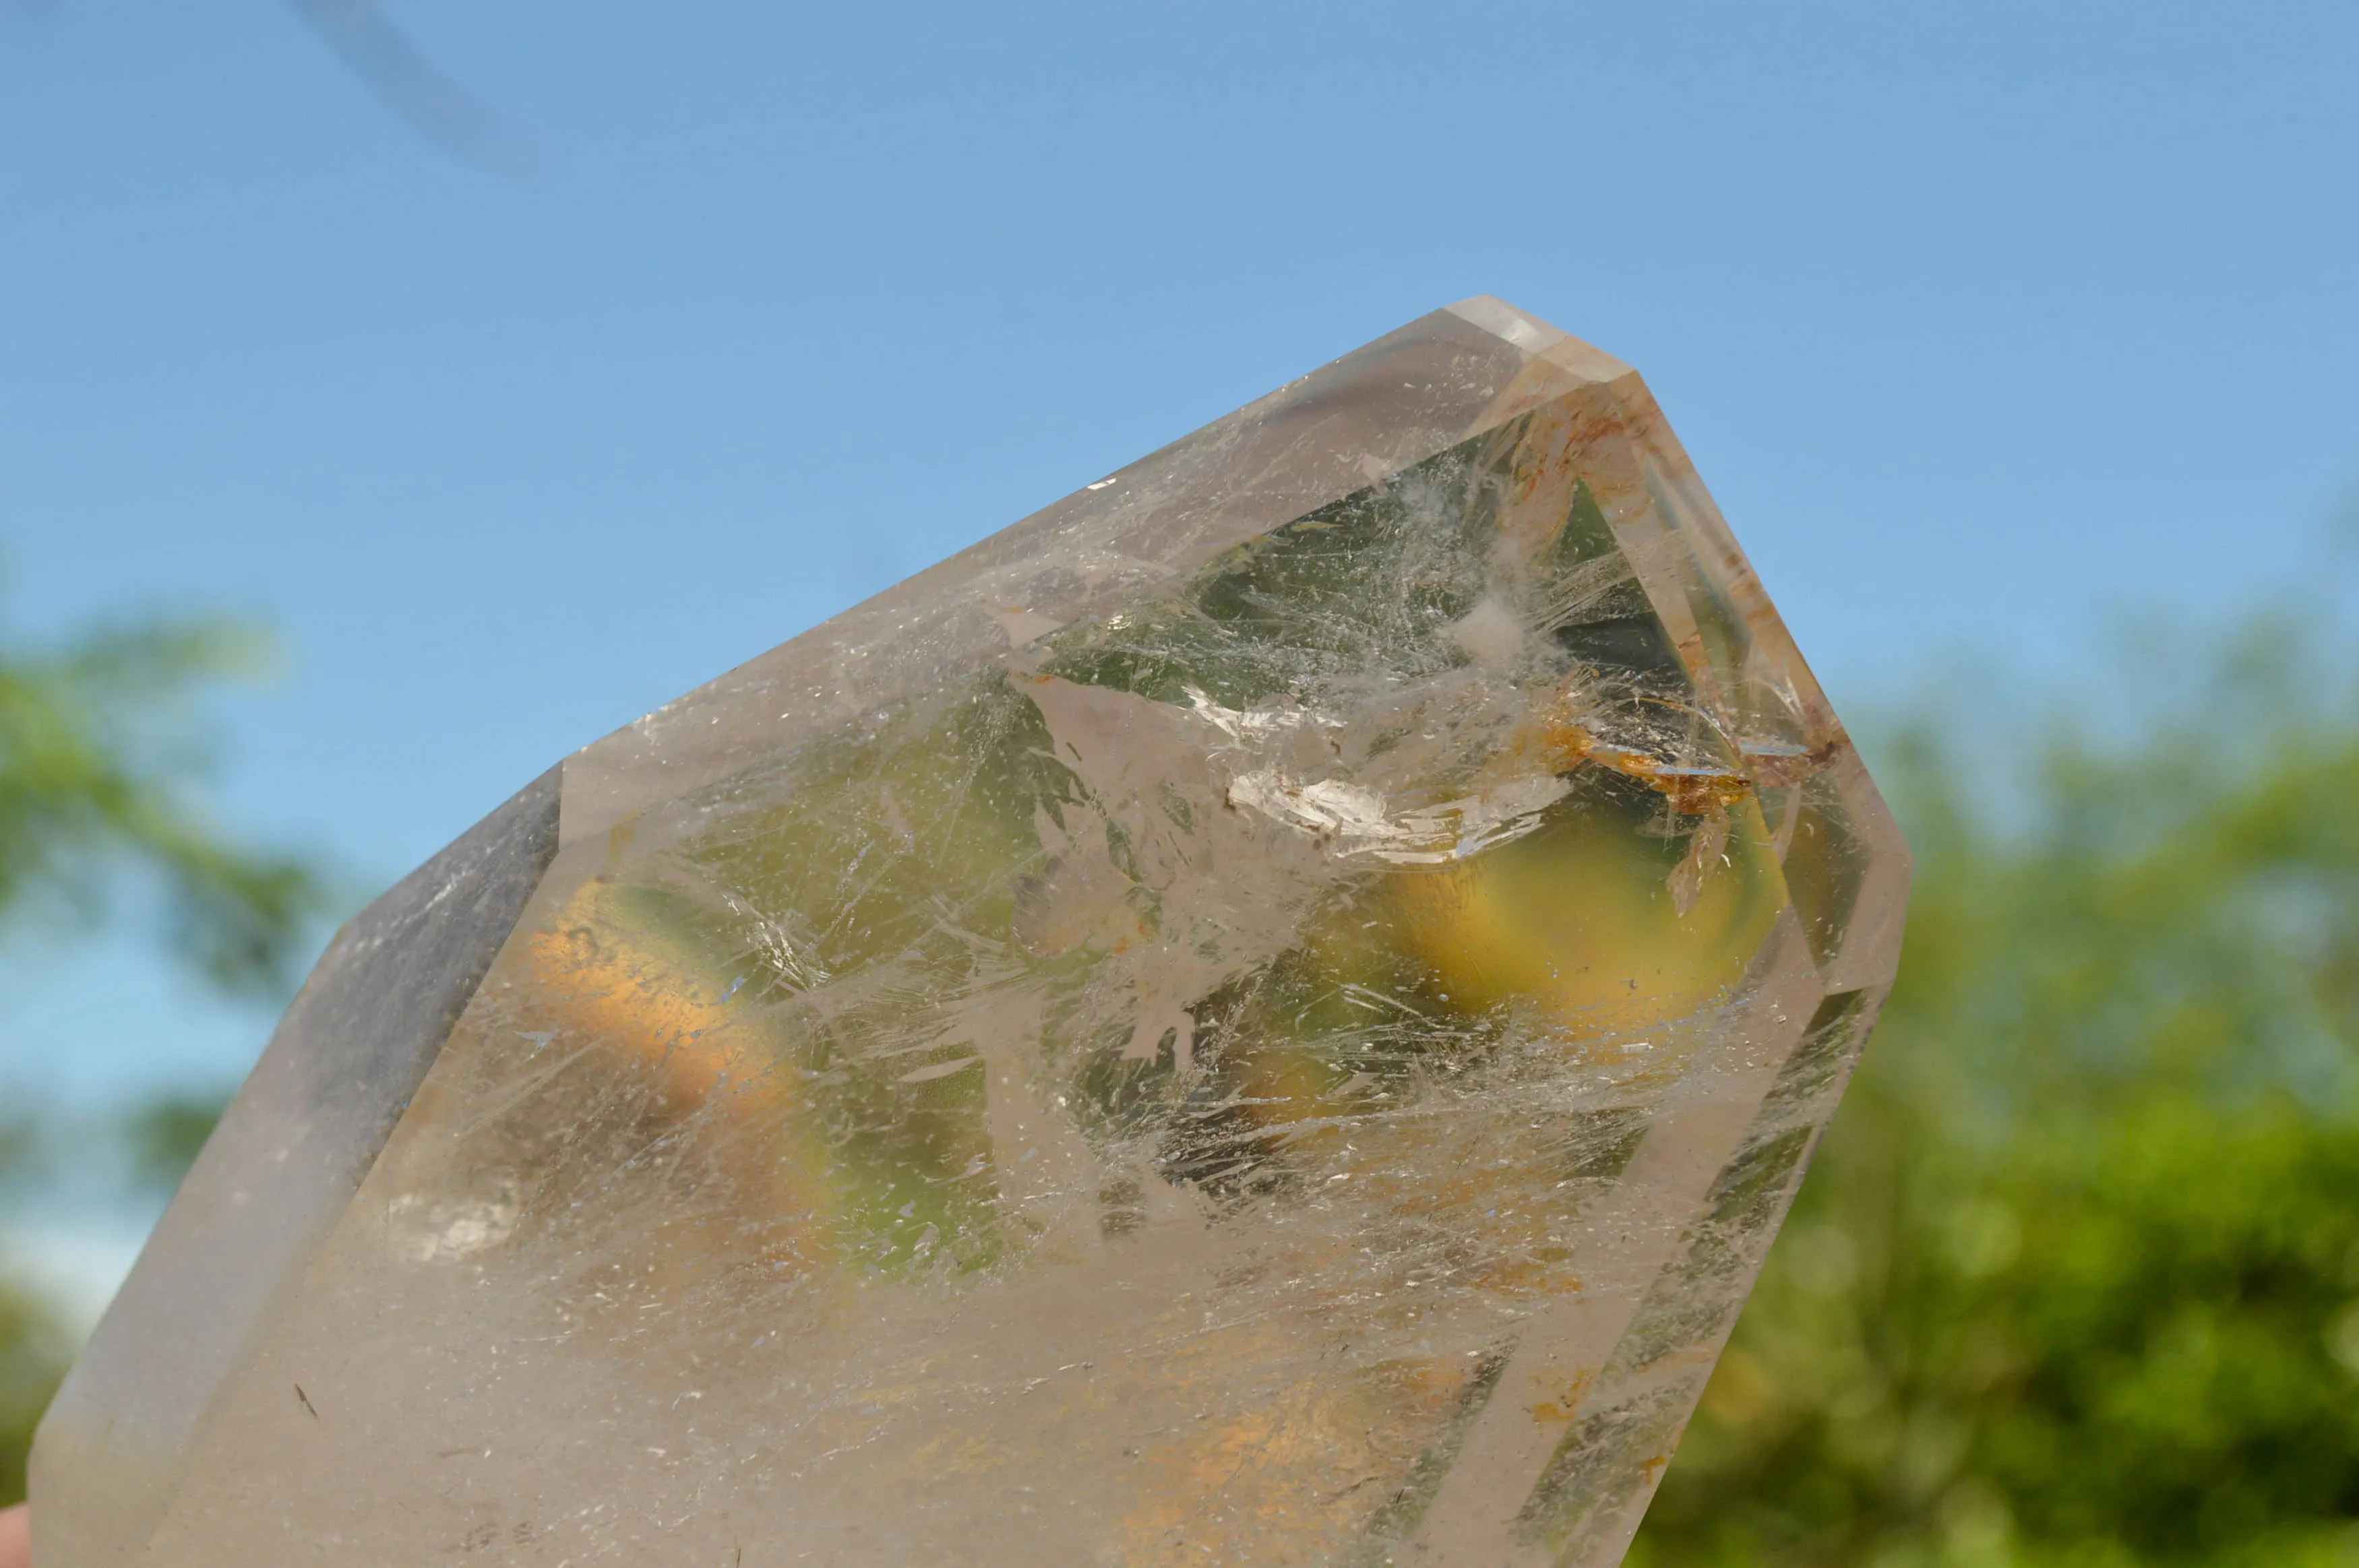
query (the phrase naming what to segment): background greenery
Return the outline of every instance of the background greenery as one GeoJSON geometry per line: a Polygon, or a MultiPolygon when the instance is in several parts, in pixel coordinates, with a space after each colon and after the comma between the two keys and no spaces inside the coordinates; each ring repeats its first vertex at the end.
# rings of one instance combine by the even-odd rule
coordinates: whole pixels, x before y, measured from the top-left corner
{"type": "Polygon", "coordinates": [[[1900,979],[1888,1010],[1647,1523],[1634,1562],[1644,1564],[1970,1565],[2359,1563],[2359,716],[2345,660],[2288,621],[2189,654],[2149,648],[2136,706],[2089,697],[2043,735],[1958,740],[1936,703],[1888,746],[1883,773],[1908,826],[1919,870],[1900,979]]]}
{"type": "MultiPolygon", "coordinates": [[[[2034,734],[1957,722],[1989,704],[1930,697],[1875,750],[1919,860],[1908,945],[1894,1000],[1642,1533],[1633,1562],[1647,1565],[2219,1565],[2359,1563],[2359,708],[2346,659],[2290,622],[2263,622],[2191,653],[2146,649],[2133,698],[2091,697],[2034,734]]],[[[66,650],[0,657],[0,920],[43,908],[96,914],[111,888],[147,887],[164,940],[223,985],[274,986],[312,934],[321,877],[294,858],[236,847],[208,828],[191,803],[203,756],[187,744],[187,705],[244,644],[219,627],[114,632],[66,650]]],[[[71,1346],[38,1301],[0,1287],[0,1504],[21,1496],[23,1449],[71,1346]]],[[[125,1168],[169,1180],[201,1140],[208,1107],[163,1101],[118,1130],[125,1168]]],[[[38,1165],[38,1128],[0,1126],[0,1177],[38,1165]]]]}
{"type": "MultiPolygon", "coordinates": [[[[54,646],[0,641],[0,932],[16,964],[30,964],[59,941],[111,919],[148,921],[158,942],[214,987],[274,999],[284,994],[330,897],[321,870],[298,854],[245,845],[210,821],[201,805],[212,759],[202,721],[205,699],[222,683],[254,672],[267,646],[250,628],[222,620],[149,620],[96,627],[54,646]]],[[[128,1184],[177,1183],[218,1108],[161,1098],[96,1142],[32,1108],[0,1106],[0,1201],[36,1207],[61,1168],[99,1164],[128,1184]]],[[[21,1500],[30,1434],[75,1346],[53,1309],[11,1274],[9,1259],[0,1250],[0,1507],[21,1500]]]]}

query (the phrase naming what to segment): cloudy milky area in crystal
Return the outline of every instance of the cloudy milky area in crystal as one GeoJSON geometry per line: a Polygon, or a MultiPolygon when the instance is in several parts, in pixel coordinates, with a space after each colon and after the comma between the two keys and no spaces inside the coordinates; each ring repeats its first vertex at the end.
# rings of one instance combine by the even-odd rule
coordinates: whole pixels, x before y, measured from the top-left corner
{"type": "Polygon", "coordinates": [[[792,1565],[1593,1565],[1619,1561],[1872,1022],[1897,952],[1907,853],[1856,757],[1642,383],[1628,368],[1495,299],[1436,312],[1077,493],[563,762],[342,932],[182,1190],[42,1430],[33,1477],[42,1568],[236,1568],[302,1563],[792,1565]]]}

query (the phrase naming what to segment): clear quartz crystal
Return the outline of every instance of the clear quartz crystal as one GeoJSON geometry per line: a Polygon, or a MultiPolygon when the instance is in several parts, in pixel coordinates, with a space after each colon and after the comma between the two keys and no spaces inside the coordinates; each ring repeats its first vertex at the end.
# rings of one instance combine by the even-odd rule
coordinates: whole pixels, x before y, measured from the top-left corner
{"type": "Polygon", "coordinates": [[[291,1011],[45,1422],[33,1477],[41,1568],[238,1568],[289,1563],[1025,1565],[1611,1564],[1620,1559],[1873,1020],[1897,954],[1908,856],[1859,762],[1639,378],[1621,363],[1493,299],[1430,315],[1047,509],[571,758],[347,926],[291,1011]]]}

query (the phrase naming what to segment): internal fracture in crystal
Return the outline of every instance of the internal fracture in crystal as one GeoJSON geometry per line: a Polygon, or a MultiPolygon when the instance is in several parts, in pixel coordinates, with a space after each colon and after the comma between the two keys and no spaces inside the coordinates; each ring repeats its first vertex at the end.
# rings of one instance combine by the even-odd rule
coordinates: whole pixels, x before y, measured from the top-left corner
{"type": "Polygon", "coordinates": [[[1063,501],[570,758],[354,921],[330,949],[179,1195],[40,1432],[33,1486],[43,1568],[228,1568],[315,1560],[374,1568],[440,1561],[839,1565],[1604,1565],[1619,1561],[1871,1024],[1897,954],[1907,853],[1848,741],[1639,378],[1620,363],[1494,299],[1426,317],[1063,501]]]}

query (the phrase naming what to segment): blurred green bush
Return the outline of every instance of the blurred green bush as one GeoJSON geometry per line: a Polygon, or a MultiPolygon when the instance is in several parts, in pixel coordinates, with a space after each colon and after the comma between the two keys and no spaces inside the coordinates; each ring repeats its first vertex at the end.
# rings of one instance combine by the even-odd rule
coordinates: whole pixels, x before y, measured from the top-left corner
{"type": "Polygon", "coordinates": [[[31,1294],[0,1281],[0,1508],[23,1500],[24,1474],[33,1432],[71,1353],[71,1346],[53,1314],[31,1294]]]}
{"type": "Polygon", "coordinates": [[[2347,676],[2288,625],[2266,624],[2168,680],[2158,712],[2086,712],[2029,748],[2029,766],[2000,762],[1921,722],[1894,748],[1889,775],[1919,860],[1907,948],[1892,1003],[1658,1498],[1631,1562],[1653,1567],[1753,1566],[2359,1564],[2359,717],[2347,676]]]}

